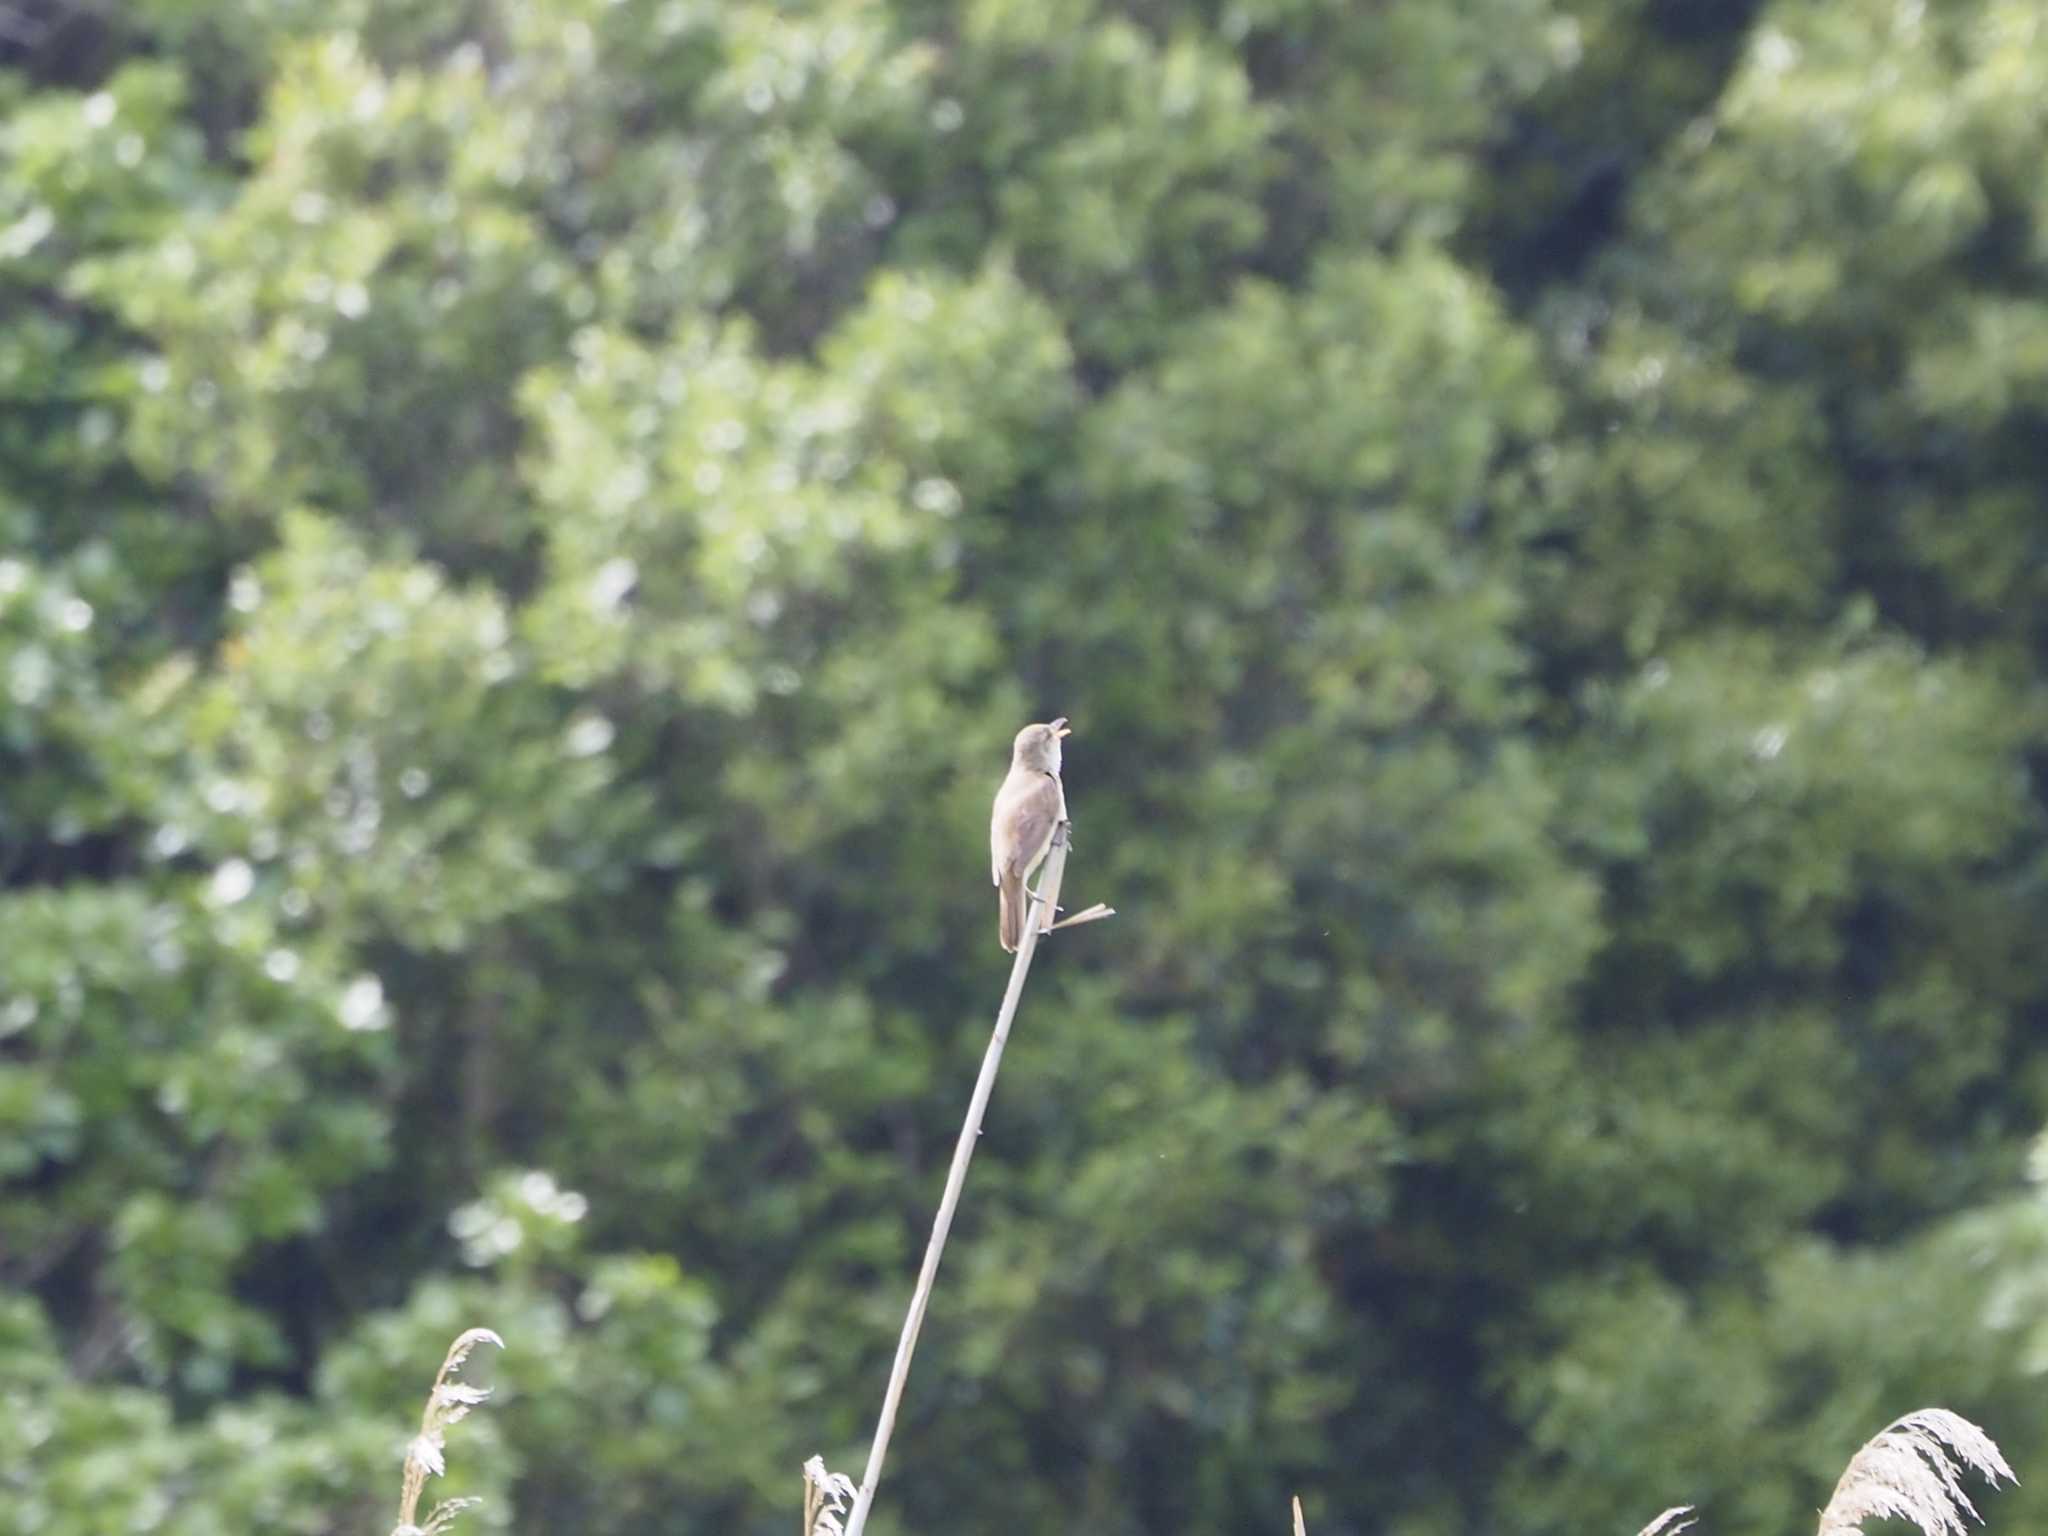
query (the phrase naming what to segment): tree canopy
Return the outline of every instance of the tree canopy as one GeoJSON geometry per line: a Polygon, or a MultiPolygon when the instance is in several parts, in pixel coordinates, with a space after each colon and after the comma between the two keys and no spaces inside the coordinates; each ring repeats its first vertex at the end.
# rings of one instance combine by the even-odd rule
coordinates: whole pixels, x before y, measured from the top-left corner
{"type": "Polygon", "coordinates": [[[0,3],[0,1527],[48,1536],[383,1530],[418,1393],[456,1332],[497,1329],[494,1408],[459,1427],[450,1480],[477,1530],[785,1532],[808,1454],[855,1470],[1004,966],[981,854],[988,804],[1019,724],[1069,715],[1070,899],[1121,913],[1049,944],[1027,998],[904,1409],[877,1533],[1277,1530],[1296,1491],[1318,1536],[1623,1533],[1683,1499],[1721,1536],[1796,1530],[1871,1428],[1931,1401],[1990,1426],[2023,1476],[2048,1464],[2048,1163],[2031,1154],[2048,1109],[2048,689],[2048,0],[267,0],[0,3]]]}

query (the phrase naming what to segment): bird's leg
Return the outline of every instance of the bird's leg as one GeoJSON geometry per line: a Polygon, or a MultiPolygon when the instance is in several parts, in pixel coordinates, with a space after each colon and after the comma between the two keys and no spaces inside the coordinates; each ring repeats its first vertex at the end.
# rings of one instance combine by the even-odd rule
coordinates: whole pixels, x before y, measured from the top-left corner
{"type": "MultiPolygon", "coordinates": [[[[1053,829],[1053,842],[1065,841],[1067,852],[1073,852],[1073,817],[1064,814],[1053,829]]],[[[1054,864],[1050,857],[1038,864],[1038,885],[1032,888],[1032,893],[1041,899],[1044,895],[1044,875],[1054,864]]],[[[1053,911],[1066,911],[1056,900],[1052,902],[1053,911]]],[[[1051,915],[1048,916],[1046,932],[1051,932],[1051,915]]]]}
{"type": "MultiPolygon", "coordinates": [[[[1050,860],[1042,861],[1035,873],[1035,881],[1030,888],[1030,896],[1042,898],[1044,894],[1044,885],[1050,865],[1050,860]]],[[[1055,904],[1052,909],[1056,912],[1064,909],[1055,904]]]]}

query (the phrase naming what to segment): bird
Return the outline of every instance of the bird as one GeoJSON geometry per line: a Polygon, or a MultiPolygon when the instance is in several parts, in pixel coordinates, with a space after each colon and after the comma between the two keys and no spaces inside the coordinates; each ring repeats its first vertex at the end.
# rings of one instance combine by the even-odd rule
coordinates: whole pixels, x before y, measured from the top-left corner
{"type": "Polygon", "coordinates": [[[1070,733],[1065,716],[1048,722],[1025,725],[1014,738],[1011,766],[994,799],[990,833],[993,882],[999,893],[999,939],[1005,952],[1015,952],[1021,938],[1026,907],[1025,883],[1045,857],[1057,827],[1068,819],[1060,775],[1062,760],[1061,740],[1070,733]]]}

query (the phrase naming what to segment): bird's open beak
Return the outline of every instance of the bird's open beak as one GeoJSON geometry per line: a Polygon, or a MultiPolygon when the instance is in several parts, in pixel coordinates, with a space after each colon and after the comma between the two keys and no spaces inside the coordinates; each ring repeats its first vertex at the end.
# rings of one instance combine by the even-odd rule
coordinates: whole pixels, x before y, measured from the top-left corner
{"type": "Polygon", "coordinates": [[[1063,738],[1071,734],[1066,717],[1058,717],[1051,722],[1055,738],[1063,738]]]}

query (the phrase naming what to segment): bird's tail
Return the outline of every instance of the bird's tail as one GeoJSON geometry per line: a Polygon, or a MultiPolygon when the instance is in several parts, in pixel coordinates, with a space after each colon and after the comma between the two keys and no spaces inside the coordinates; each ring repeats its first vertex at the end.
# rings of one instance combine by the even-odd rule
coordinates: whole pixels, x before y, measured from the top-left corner
{"type": "Polygon", "coordinates": [[[1021,939],[1024,916],[1025,896],[1021,875],[1006,872],[999,884],[999,939],[1005,952],[1015,952],[1021,939]]]}

